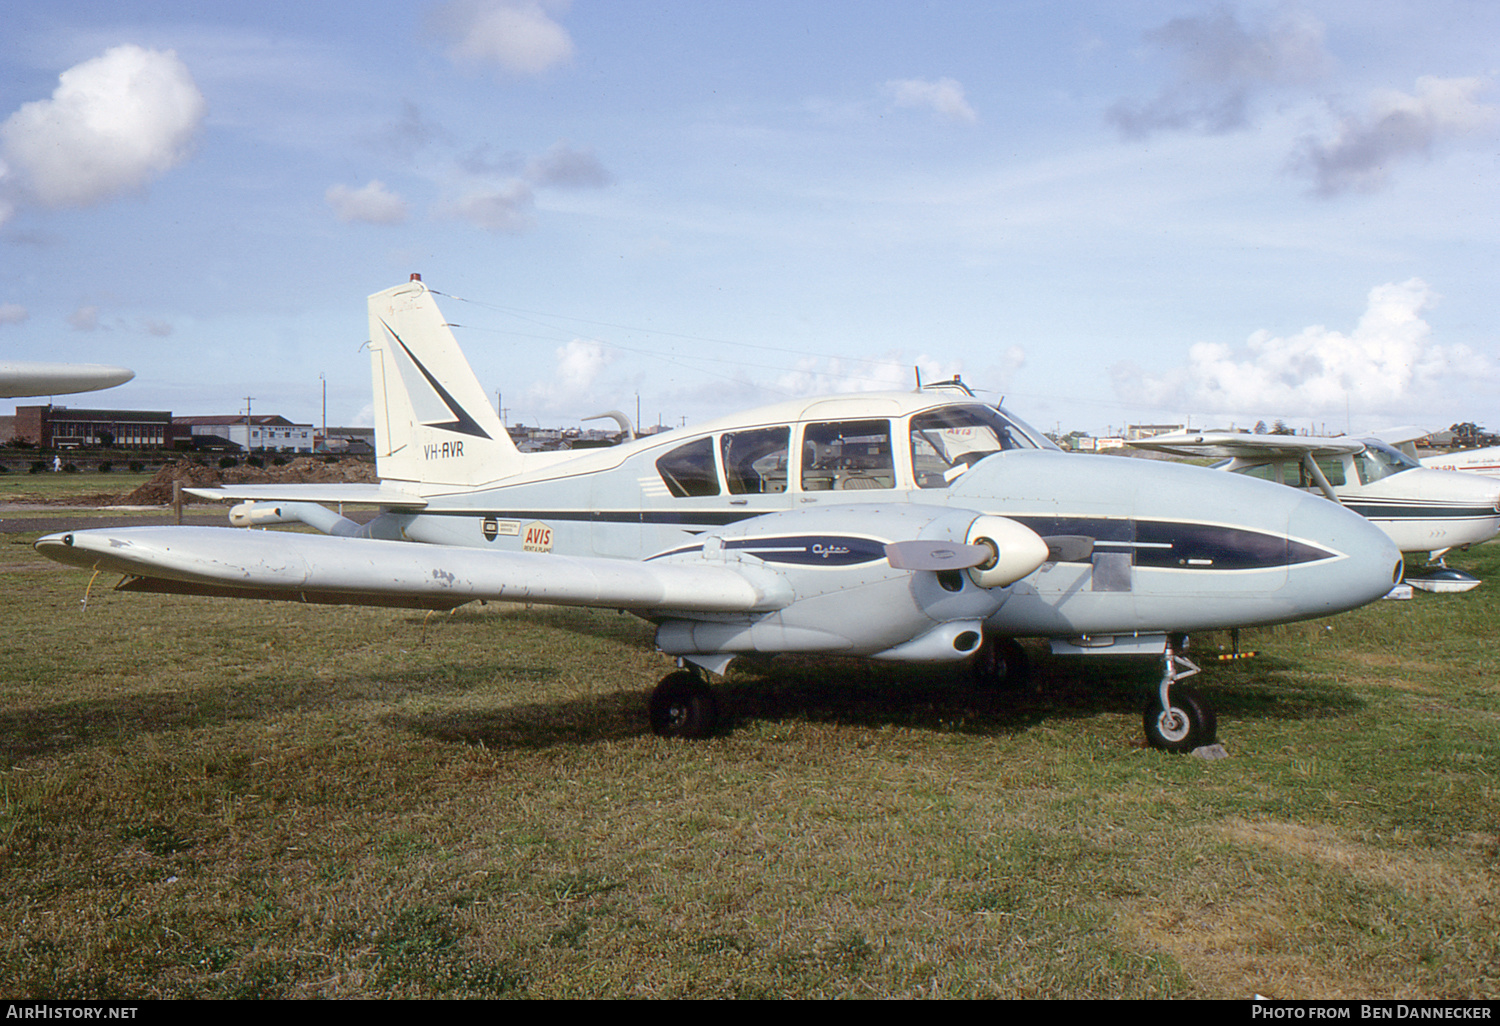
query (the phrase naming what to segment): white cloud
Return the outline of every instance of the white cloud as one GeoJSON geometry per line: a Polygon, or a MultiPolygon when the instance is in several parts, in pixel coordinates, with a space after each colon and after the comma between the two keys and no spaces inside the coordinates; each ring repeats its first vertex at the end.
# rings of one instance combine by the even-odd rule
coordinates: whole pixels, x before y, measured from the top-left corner
{"type": "Polygon", "coordinates": [[[94,305],[83,305],[67,317],[67,321],[74,330],[92,332],[98,328],[99,320],[99,308],[94,305]]]}
{"type": "Polygon", "coordinates": [[[24,104],[0,126],[0,151],[28,195],[47,207],[87,206],[144,189],[149,182],[186,159],[207,106],[186,66],[170,51],[149,50],[124,44],[62,72],[52,98],[24,104]]]}
{"type": "MultiPolygon", "coordinates": [[[[575,418],[598,412],[591,407],[601,401],[595,390],[601,375],[614,361],[614,353],[604,343],[589,339],[575,339],[555,350],[556,363],[552,373],[546,381],[532,385],[526,392],[527,405],[545,415],[575,418]]],[[[612,396],[603,402],[614,404],[619,396],[612,396]]]]}
{"type": "Polygon", "coordinates": [[[1427,76],[1418,79],[1414,95],[1387,89],[1373,96],[1368,114],[1345,116],[1331,139],[1305,138],[1291,160],[1292,169],[1312,177],[1317,194],[1329,196],[1349,191],[1374,191],[1387,184],[1393,163],[1428,155],[1436,145],[1491,127],[1496,121],[1497,108],[1474,99],[1489,83],[1481,78],[1445,79],[1427,76]]]}
{"type": "Polygon", "coordinates": [[[776,377],[771,387],[775,392],[790,396],[803,396],[870,391],[907,391],[915,386],[918,370],[923,382],[949,380],[962,371],[960,362],[944,362],[925,354],[913,358],[897,351],[890,351],[880,358],[850,360],[834,357],[802,357],[797,360],[793,369],[776,377]]]}
{"type": "Polygon", "coordinates": [[[1346,334],[1321,325],[1311,326],[1289,337],[1274,337],[1267,331],[1256,332],[1240,350],[1221,343],[1200,343],[1191,347],[1187,366],[1155,378],[1123,364],[1113,368],[1117,393],[1130,401],[1183,412],[1261,417],[1300,417],[1354,414],[1400,416],[1406,407],[1434,399],[1444,385],[1495,374],[1491,361],[1462,345],[1436,345],[1421,312],[1435,296],[1426,283],[1416,279],[1379,286],[1369,292],[1367,308],[1354,330],[1346,334]]]}
{"type": "Polygon", "coordinates": [[[527,165],[523,175],[535,185],[565,188],[599,188],[610,184],[612,178],[591,149],[574,149],[564,141],[556,144],[540,157],[534,158],[527,165]]]}
{"type": "Polygon", "coordinates": [[[405,221],[407,214],[407,204],[400,196],[390,191],[378,180],[373,180],[358,190],[342,184],[331,186],[325,193],[325,200],[334,210],[339,219],[345,222],[359,222],[375,224],[398,224],[405,221]]]}
{"type": "Polygon", "coordinates": [[[1310,17],[1292,14],[1267,27],[1242,27],[1233,11],[1225,8],[1201,17],[1178,17],[1146,35],[1149,46],[1169,56],[1176,67],[1175,77],[1153,98],[1144,102],[1121,100],[1107,112],[1106,118],[1126,137],[1139,138],[1161,129],[1219,133],[1243,128],[1250,123],[1254,99],[1269,88],[1313,82],[1325,72],[1330,62],[1323,46],[1323,27],[1310,17]]]}
{"type": "Polygon", "coordinates": [[[514,181],[500,187],[473,189],[460,198],[445,205],[443,209],[447,216],[470,222],[491,232],[516,234],[529,230],[534,224],[534,194],[529,185],[521,181],[514,181]]]}
{"type": "Polygon", "coordinates": [[[0,325],[7,324],[17,324],[26,321],[29,317],[29,310],[20,304],[6,303],[0,305],[0,325]]]}
{"type": "Polygon", "coordinates": [[[460,64],[494,64],[514,75],[536,75],[568,60],[574,51],[570,34],[551,15],[568,10],[569,0],[455,0],[434,11],[430,23],[448,40],[450,57],[460,64]]]}
{"type": "Polygon", "coordinates": [[[925,108],[931,110],[944,120],[974,123],[978,121],[978,115],[966,100],[962,85],[954,79],[945,77],[936,81],[917,79],[891,80],[884,87],[897,106],[905,108],[925,108]]]}

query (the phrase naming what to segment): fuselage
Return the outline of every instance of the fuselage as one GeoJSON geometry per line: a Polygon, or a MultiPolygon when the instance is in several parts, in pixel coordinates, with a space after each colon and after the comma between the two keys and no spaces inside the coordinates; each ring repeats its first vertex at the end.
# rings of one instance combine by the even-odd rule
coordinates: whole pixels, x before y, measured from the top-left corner
{"type": "Polygon", "coordinates": [[[1290,621],[1352,608],[1383,595],[1399,572],[1399,554],[1382,531],[1326,499],[1246,478],[1191,467],[1118,457],[1064,454],[1019,420],[966,396],[915,391],[791,402],[605,449],[527,458],[521,473],[478,489],[424,489],[425,509],[387,512],[375,527],[379,536],[443,545],[630,559],[668,558],[714,538],[748,546],[769,566],[830,566],[879,541],[857,527],[859,509],[909,504],[1011,518],[1044,536],[1083,536],[1093,540],[1092,551],[1051,561],[1012,587],[986,625],[1005,635],[1054,637],[1217,628],[1290,621]]]}
{"type": "Polygon", "coordinates": [[[1500,478],[1500,447],[1486,447],[1484,448],[1455,451],[1440,455],[1424,457],[1419,460],[1422,466],[1430,469],[1465,472],[1500,478]]]}

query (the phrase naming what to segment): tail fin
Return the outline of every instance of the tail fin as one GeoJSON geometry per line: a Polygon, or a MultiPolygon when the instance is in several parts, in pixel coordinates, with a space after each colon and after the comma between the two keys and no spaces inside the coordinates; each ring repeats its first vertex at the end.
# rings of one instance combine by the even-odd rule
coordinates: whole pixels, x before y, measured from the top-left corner
{"type": "Polygon", "coordinates": [[[477,486],[519,473],[523,459],[493,409],[441,314],[429,290],[414,276],[411,282],[369,296],[369,321],[378,473],[382,479],[438,486],[477,486]]]}

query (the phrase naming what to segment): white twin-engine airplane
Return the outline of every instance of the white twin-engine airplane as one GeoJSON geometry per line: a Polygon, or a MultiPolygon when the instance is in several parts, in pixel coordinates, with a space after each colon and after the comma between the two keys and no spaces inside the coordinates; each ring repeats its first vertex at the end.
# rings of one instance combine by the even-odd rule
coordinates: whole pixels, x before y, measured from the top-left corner
{"type": "Polygon", "coordinates": [[[1261,481],[1149,461],[1064,454],[1020,421],[958,387],[795,400],[602,449],[522,455],[498,419],[425,286],[414,280],[369,298],[379,486],[229,486],[197,494],[242,501],[230,516],[240,526],[301,522],[331,535],[193,527],[102,529],[55,534],[37,541],[39,551],[66,564],[126,574],[122,590],[440,608],[480,599],[627,609],[656,624],[656,645],[684,667],[662,679],[648,705],[657,734],[698,737],[713,732],[722,717],[707,678],[746,653],[823,653],[922,662],[973,660],[981,679],[997,680],[1018,667],[1020,637],[1050,639],[1056,651],[1152,654],[1165,668],[1144,716],[1148,740],[1159,748],[1187,751],[1215,740],[1214,710],[1178,680],[1198,670],[1181,653],[1184,632],[1279,623],[1341,612],[1382,597],[1401,575],[1401,555],[1383,532],[1338,504],[1261,481]],[[321,503],[378,503],[381,514],[362,527],[321,503]]]}

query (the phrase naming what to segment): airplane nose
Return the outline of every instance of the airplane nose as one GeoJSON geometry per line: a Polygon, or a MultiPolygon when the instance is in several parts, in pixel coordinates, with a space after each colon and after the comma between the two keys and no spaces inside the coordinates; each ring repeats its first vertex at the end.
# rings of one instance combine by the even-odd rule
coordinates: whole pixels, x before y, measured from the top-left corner
{"type": "Polygon", "coordinates": [[[1284,593],[1296,605],[1300,619],[1348,610],[1383,597],[1402,578],[1403,566],[1401,553],[1387,534],[1367,519],[1321,497],[1306,496],[1290,511],[1289,534],[1292,539],[1328,553],[1325,557],[1291,564],[1284,593]]]}

